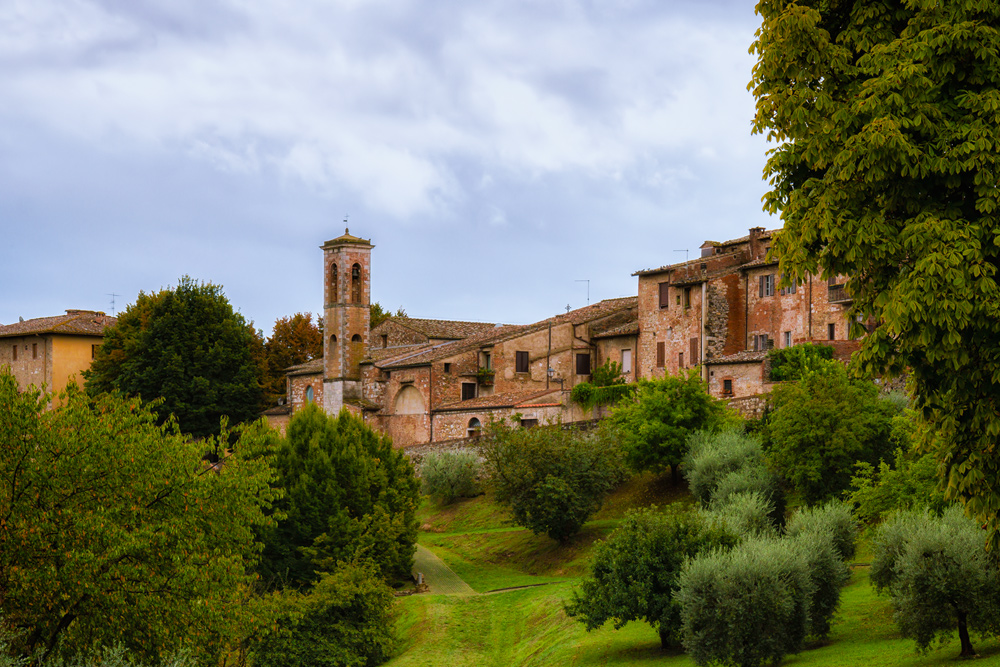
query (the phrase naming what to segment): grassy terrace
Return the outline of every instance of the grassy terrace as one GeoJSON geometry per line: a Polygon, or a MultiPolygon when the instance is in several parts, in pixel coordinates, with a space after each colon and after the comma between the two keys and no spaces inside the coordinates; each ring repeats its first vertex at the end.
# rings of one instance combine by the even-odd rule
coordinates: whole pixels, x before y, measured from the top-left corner
{"type": "MultiPolygon", "coordinates": [[[[671,487],[668,479],[639,476],[618,491],[579,536],[564,546],[511,525],[507,514],[484,496],[440,508],[425,502],[418,516],[422,524],[420,540],[479,593],[520,586],[541,586],[473,596],[417,595],[399,599],[401,647],[389,666],[434,665],[457,667],[468,665],[694,665],[683,653],[661,651],[656,633],[645,623],[632,623],[617,631],[610,625],[589,634],[561,609],[579,579],[585,574],[592,543],[607,536],[627,509],[655,503],[692,502],[685,489],[671,487]]],[[[782,665],[827,667],[863,665],[867,667],[951,665],[958,662],[958,638],[923,655],[915,653],[915,642],[899,637],[887,599],[876,596],[868,581],[867,567],[858,565],[846,590],[829,639],[785,660],[782,665]]],[[[980,656],[976,665],[1000,665],[1000,640],[973,639],[980,656]]],[[[871,556],[861,547],[858,560],[865,563],[871,556]]]]}

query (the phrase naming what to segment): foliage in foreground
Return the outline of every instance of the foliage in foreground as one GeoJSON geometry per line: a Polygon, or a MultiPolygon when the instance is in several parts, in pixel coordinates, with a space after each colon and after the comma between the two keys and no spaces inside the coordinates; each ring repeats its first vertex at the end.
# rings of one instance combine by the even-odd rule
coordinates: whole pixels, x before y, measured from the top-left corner
{"type": "Polygon", "coordinates": [[[538,534],[544,533],[563,544],[577,533],[589,517],[600,508],[605,498],[625,477],[620,452],[609,429],[601,428],[588,432],[565,428],[559,425],[526,429],[512,426],[505,422],[495,422],[488,427],[481,448],[497,501],[510,507],[516,523],[538,534]]]}
{"type": "Polygon", "coordinates": [[[811,343],[802,343],[795,346],[771,349],[768,353],[768,359],[770,363],[770,379],[775,382],[784,381],[797,381],[809,373],[822,369],[827,363],[833,359],[833,347],[811,343]]]}
{"type": "Polygon", "coordinates": [[[419,500],[418,485],[409,459],[399,450],[394,449],[390,439],[377,433],[345,410],[337,417],[328,416],[311,403],[293,416],[273,460],[277,475],[276,485],[284,490],[284,495],[274,506],[283,515],[275,527],[265,532],[261,573],[267,582],[307,585],[315,581],[317,571],[331,571],[339,561],[371,560],[386,579],[402,579],[410,576],[417,532],[415,513],[419,500]]]}
{"type": "Polygon", "coordinates": [[[84,371],[87,392],[93,396],[114,391],[149,401],[163,399],[152,408],[163,424],[173,414],[182,432],[198,437],[219,434],[220,417],[227,416],[234,424],[256,418],[262,405],[263,343],[257,333],[231,305],[218,285],[199,283],[185,275],[176,287],[149,294],[143,293],[119,315],[116,325],[108,329],[89,371],[84,371]]]}
{"type": "Polygon", "coordinates": [[[448,504],[459,498],[476,496],[481,492],[479,479],[482,474],[482,462],[476,453],[468,451],[431,453],[426,455],[420,465],[421,493],[436,498],[440,503],[448,504]]]}
{"type": "Polygon", "coordinates": [[[889,591],[896,612],[895,617],[903,636],[915,639],[920,650],[927,650],[935,638],[947,636],[958,629],[962,656],[975,656],[969,632],[994,633],[1000,630],[1000,574],[995,555],[986,551],[984,533],[977,523],[963,515],[961,508],[953,506],[937,518],[920,511],[902,512],[880,527],[875,537],[871,579],[878,591],[889,591]]]}
{"type": "Polygon", "coordinates": [[[771,463],[808,504],[820,503],[836,497],[849,488],[852,468],[857,460],[876,465],[891,452],[890,437],[892,418],[896,411],[891,403],[881,398],[877,388],[870,382],[850,379],[844,366],[837,362],[829,362],[819,371],[808,373],[798,382],[779,386],[772,393],[773,410],[770,415],[769,428],[771,443],[768,454],[771,463]]]}
{"type": "MultiPolygon", "coordinates": [[[[136,400],[107,394],[90,399],[74,385],[68,386],[63,405],[45,410],[48,397],[32,389],[20,394],[14,378],[7,372],[0,373],[0,528],[0,592],[5,624],[17,631],[13,648],[21,655],[50,652],[58,646],[73,654],[119,645],[150,659],[185,646],[211,656],[239,634],[244,614],[241,597],[254,580],[248,570],[258,555],[253,530],[269,523],[264,513],[277,493],[269,485],[272,474],[263,456],[270,444],[270,433],[259,423],[235,432],[240,437],[220,468],[210,468],[200,461],[205,445],[180,436],[172,424],[161,427],[151,409],[136,400]]],[[[225,427],[220,438],[230,438],[225,427]]]]}
{"type": "Polygon", "coordinates": [[[773,189],[765,196],[765,209],[780,214],[785,226],[772,245],[784,273],[801,279],[807,273],[847,277],[846,288],[854,300],[849,317],[859,314],[877,323],[854,360],[868,374],[910,372],[917,408],[933,427],[927,440],[944,471],[949,499],[962,499],[971,513],[988,525],[994,548],[1000,548],[1000,458],[996,454],[1000,420],[996,406],[1000,397],[1000,284],[998,280],[1000,217],[1000,145],[996,140],[1000,75],[1000,3],[969,0],[934,2],[800,0],[792,3],[760,1],[756,8],[763,21],[752,50],[759,56],[751,84],[758,104],[753,128],[776,142],[764,172],[773,189]]]}
{"type": "Polygon", "coordinates": [[[817,533],[807,533],[792,539],[750,538],[729,552],[716,551],[701,555],[688,562],[681,572],[676,599],[681,608],[683,644],[688,654],[699,665],[718,664],[736,667],[756,667],[768,663],[778,663],[786,655],[800,651],[807,636],[825,636],[838,603],[840,590],[849,577],[849,570],[837,557],[830,537],[817,533]]]}
{"type": "Polygon", "coordinates": [[[656,629],[663,647],[679,645],[680,635],[680,606],[673,598],[682,566],[686,560],[712,548],[729,548],[736,544],[736,536],[694,512],[671,509],[661,511],[654,507],[629,513],[607,541],[599,543],[592,556],[590,576],[585,579],[566,608],[567,614],[577,618],[590,631],[611,621],[618,630],[630,621],[644,621],[656,629]]]}
{"type": "Polygon", "coordinates": [[[691,433],[701,430],[715,431],[721,427],[725,418],[725,406],[709,394],[696,368],[686,373],[657,380],[639,380],[632,398],[621,402],[614,409],[610,418],[611,422],[618,430],[627,462],[636,470],[662,471],[669,467],[675,478],[679,477],[677,470],[687,450],[687,439],[691,433]]]}
{"type": "Polygon", "coordinates": [[[254,665],[282,665],[286,667],[373,667],[387,660],[395,645],[395,629],[394,596],[372,564],[341,564],[330,574],[323,574],[317,584],[306,594],[291,590],[273,594],[281,608],[273,628],[256,642],[251,650],[254,665]]]}

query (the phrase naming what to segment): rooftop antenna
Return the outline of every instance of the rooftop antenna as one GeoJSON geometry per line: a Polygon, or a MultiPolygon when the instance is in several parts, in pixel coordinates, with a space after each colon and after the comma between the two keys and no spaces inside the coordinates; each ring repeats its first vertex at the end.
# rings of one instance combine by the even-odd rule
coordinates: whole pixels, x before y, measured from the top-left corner
{"type": "Polygon", "coordinates": [[[111,297],[111,301],[112,317],[116,316],[115,315],[115,298],[118,296],[122,296],[115,293],[107,293],[105,294],[111,297]]]}
{"type": "Polygon", "coordinates": [[[590,280],[588,279],[578,279],[574,281],[577,282],[586,282],[587,284],[587,303],[588,307],[590,305],[589,290],[589,286],[590,280]]]}
{"type": "Polygon", "coordinates": [[[685,249],[681,250],[674,250],[674,252],[685,252],[685,262],[689,261],[688,260],[688,253],[689,253],[688,249],[685,249]]]}

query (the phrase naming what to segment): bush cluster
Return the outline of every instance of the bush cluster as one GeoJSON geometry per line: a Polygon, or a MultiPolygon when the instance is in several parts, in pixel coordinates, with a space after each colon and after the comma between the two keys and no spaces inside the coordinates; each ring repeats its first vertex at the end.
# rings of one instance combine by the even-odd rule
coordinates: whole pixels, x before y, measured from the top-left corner
{"type": "Polygon", "coordinates": [[[783,491],[778,478],[767,467],[760,439],[736,429],[729,429],[716,433],[702,431],[692,434],[688,441],[688,452],[685,458],[684,473],[692,492],[703,508],[727,523],[740,534],[751,534],[772,532],[783,525],[785,504],[783,491]]]}
{"type": "Polygon", "coordinates": [[[435,498],[442,503],[449,504],[459,498],[473,497],[481,492],[479,479],[482,475],[482,461],[476,453],[469,451],[432,453],[425,456],[420,466],[421,492],[435,498]]]}

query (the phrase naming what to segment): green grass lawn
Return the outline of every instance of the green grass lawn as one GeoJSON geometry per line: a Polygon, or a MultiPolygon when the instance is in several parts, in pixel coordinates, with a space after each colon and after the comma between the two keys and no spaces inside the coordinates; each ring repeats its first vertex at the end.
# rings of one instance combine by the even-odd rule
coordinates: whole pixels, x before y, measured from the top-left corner
{"type": "MultiPolygon", "coordinates": [[[[669,479],[646,475],[632,480],[617,492],[584,531],[565,546],[512,525],[506,512],[492,503],[487,496],[464,500],[442,509],[426,501],[417,514],[422,525],[420,540],[478,592],[544,583],[538,587],[467,597],[432,595],[415,595],[398,600],[401,645],[390,666],[433,665],[460,667],[466,665],[640,665],[689,666],[695,663],[678,651],[661,651],[657,634],[647,624],[633,623],[615,631],[610,625],[590,633],[564,613],[563,607],[586,569],[593,542],[608,535],[628,508],[691,501],[684,488],[671,486],[669,479]]],[[[887,598],[876,596],[869,583],[867,567],[856,567],[850,584],[844,589],[840,608],[828,640],[787,658],[782,665],[820,667],[918,667],[956,664],[959,649],[957,637],[923,655],[916,653],[914,641],[899,637],[887,598]]],[[[1000,666],[1000,640],[972,639],[980,657],[975,664],[1000,666]]],[[[866,562],[871,557],[862,544],[857,561],[866,562]]]]}

